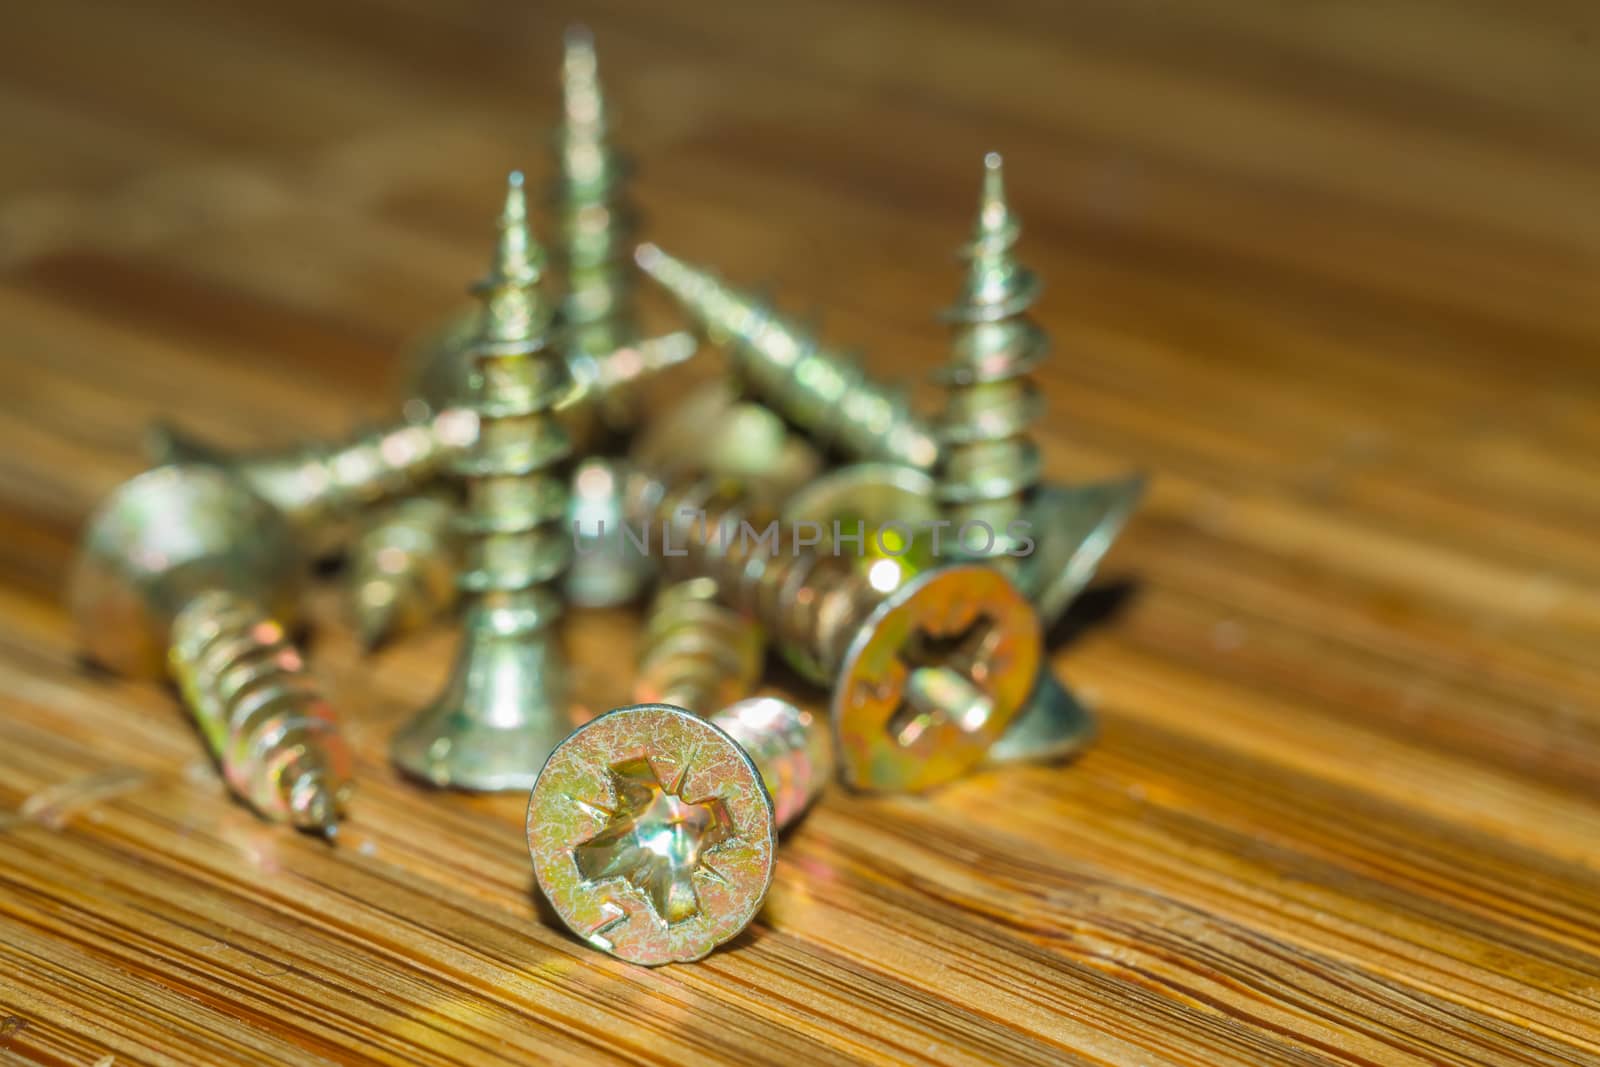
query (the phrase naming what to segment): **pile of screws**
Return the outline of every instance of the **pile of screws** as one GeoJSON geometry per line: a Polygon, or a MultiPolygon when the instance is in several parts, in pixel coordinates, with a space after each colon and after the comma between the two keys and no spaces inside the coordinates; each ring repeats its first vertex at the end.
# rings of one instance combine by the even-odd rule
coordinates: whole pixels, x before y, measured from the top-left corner
{"type": "Polygon", "coordinates": [[[936,373],[947,400],[932,421],[762,302],[648,244],[636,247],[623,163],[610,146],[591,37],[567,35],[553,208],[563,297],[552,303],[520,173],[510,175],[491,266],[471,306],[415,347],[415,383],[396,425],[343,442],[228,456],[163,425],[150,435],[156,466],[115,490],[89,522],[70,598],[91,656],[125,675],[172,678],[233,793],[263,817],[332,836],[352,793],[350,753],[291,640],[306,560],[342,551],[352,623],[369,649],[457,610],[460,651],[443,691],[394,734],[392,760],[409,777],[439,789],[531,792],[526,833],[538,882],[561,920],[592,946],[639,964],[696,960],[744,928],[759,908],[772,876],[778,835],[835,775],[855,791],[922,792],[993,764],[1065,758],[1088,742],[1092,720],[1047,667],[1041,636],[1085,585],[1143,491],[1141,478],[1081,486],[1046,483],[1031,430],[1043,407],[1032,377],[1049,345],[1029,313],[1040,284],[1013,256],[1020,228],[1006,201],[999,156],[986,157],[977,227],[963,250],[967,282],[946,316],[954,328],[949,361],[936,373]],[[635,601],[654,581],[631,704],[573,727],[558,627],[565,605],[612,606],[635,601]],[[642,399],[656,377],[696,353],[690,333],[640,337],[632,308],[638,274],[653,278],[729,357],[730,375],[645,422],[642,399]],[[768,641],[803,679],[831,693],[826,717],[759,689],[768,641]]]}

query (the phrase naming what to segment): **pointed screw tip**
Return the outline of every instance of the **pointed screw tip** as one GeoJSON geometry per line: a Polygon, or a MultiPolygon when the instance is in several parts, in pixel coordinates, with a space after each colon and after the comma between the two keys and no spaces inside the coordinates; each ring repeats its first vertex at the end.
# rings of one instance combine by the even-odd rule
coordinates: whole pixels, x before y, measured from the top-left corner
{"type": "Polygon", "coordinates": [[[340,815],[338,803],[328,789],[326,783],[318,777],[307,776],[300,779],[292,789],[289,816],[290,820],[296,828],[318,834],[330,840],[336,833],[340,815]]]}

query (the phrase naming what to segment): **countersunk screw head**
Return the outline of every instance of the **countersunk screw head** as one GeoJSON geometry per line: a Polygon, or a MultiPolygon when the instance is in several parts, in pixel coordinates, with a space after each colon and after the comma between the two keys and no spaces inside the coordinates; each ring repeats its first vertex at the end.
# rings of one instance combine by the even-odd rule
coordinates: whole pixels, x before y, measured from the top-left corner
{"type": "Polygon", "coordinates": [[[987,565],[963,564],[924,572],[890,593],[860,627],[841,661],[831,711],[840,769],[847,783],[858,788],[902,792],[921,791],[960,777],[978,764],[1024,706],[1035,685],[1042,658],[1042,636],[1038,618],[1030,604],[1002,574],[987,565]]]}
{"type": "Polygon", "coordinates": [[[722,729],[682,708],[665,704],[643,704],[615,709],[577,729],[551,753],[531,793],[527,821],[528,843],[538,884],[562,921],[588,944],[630,962],[649,965],[698,960],[743,929],[760,909],[773,877],[778,830],[771,798],[749,753],[722,729]]]}
{"type": "Polygon", "coordinates": [[[126,481],[105,498],[88,521],[69,586],[68,603],[90,658],[122,675],[152,679],[165,675],[168,637],[172,619],[191,597],[212,588],[228,588],[257,600],[274,618],[292,618],[302,563],[291,529],[277,511],[219,468],[196,464],[160,466],[126,481]]]}

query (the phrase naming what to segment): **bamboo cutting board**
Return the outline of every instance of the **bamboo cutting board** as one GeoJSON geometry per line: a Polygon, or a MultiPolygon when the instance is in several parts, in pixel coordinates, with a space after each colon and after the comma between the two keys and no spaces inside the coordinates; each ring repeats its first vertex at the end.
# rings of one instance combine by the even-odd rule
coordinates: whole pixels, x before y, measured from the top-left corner
{"type": "MultiPolygon", "coordinates": [[[[55,1064],[956,1062],[1587,1065],[1600,1058],[1600,10],[1571,0],[1293,4],[1254,0],[724,3],[555,5],[407,0],[105,3],[65,0],[10,11],[0,50],[0,1063],[55,1064]],[[545,175],[561,28],[587,19],[653,241],[744,284],[770,283],[789,311],[824,310],[823,332],[931,403],[945,336],[933,314],[953,296],[985,150],[1004,151],[1022,258],[1046,279],[1046,462],[1061,480],[1146,468],[1153,491],[1055,644],[1056,668],[1101,714],[1100,742],[1071,766],[986,773],[925,799],[863,799],[834,791],[786,838],[776,881],[759,923],[702,964],[643,971],[592,953],[540,916],[522,836],[523,798],[436,796],[400,781],[383,756],[389,734],[444,677],[453,642],[444,628],[364,660],[323,588],[311,654],[359,749],[361,790],[337,848],[265,826],[228,801],[170,693],[86,669],[60,600],[78,526],[97,496],[141,467],[140,430],[161,414],[234,447],[328,434],[387,415],[401,344],[451,307],[486,266],[505,171],[545,175]]],[[[579,615],[570,626],[579,693],[593,709],[621,701],[631,615],[579,615]]]]}

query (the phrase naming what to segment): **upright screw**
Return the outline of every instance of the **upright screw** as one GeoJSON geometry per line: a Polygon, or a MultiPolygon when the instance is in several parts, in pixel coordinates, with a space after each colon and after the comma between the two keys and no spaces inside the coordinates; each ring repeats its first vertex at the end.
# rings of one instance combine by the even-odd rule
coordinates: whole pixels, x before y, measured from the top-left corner
{"type": "Polygon", "coordinates": [[[397,500],[375,515],[351,546],[345,587],[349,612],[362,645],[369,650],[398,635],[421,626],[447,611],[456,601],[460,555],[454,522],[459,505],[448,493],[432,492],[397,500]]]}
{"type": "Polygon", "coordinates": [[[779,829],[793,821],[821,791],[831,763],[827,736],[811,714],[775,697],[739,699],[704,721],[688,710],[712,707],[726,695],[743,696],[755,679],[761,642],[748,621],[709,600],[704,579],[669,587],[652,612],[641,660],[640,693],[654,693],[659,701],[617,709],[580,728],[553,753],[529,799],[528,840],[538,882],[562,921],[591,945],[631,962],[649,965],[697,960],[744,928],[758,911],[770,884],[779,829]],[[718,655],[719,638],[737,642],[735,654],[718,655]]]}
{"type": "Polygon", "coordinates": [[[465,559],[460,588],[466,603],[456,664],[441,696],[398,732],[392,747],[393,758],[404,771],[436,785],[479,790],[529,789],[549,752],[567,732],[564,662],[551,629],[561,613],[561,600],[553,586],[567,566],[571,545],[559,524],[566,506],[566,481],[553,468],[569,453],[569,441],[551,411],[570,383],[565,363],[547,345],[550,311],[539,290],[543,258],[529,227],[522,174],[510,175],[493,270],[476,290],[483,302],[480,332],[472,350],[480,387],[473,402],[481,423],[477,446],[455,469],[465,486],[467,505],[461,520],[465,559]]]}
{"type": "Polygon", "coordinates": [[[203,463],[225,467],[244,481],[257,495],[278,508],[311,552],[326,552],[337,543],[344,522],[362,508],[383,499],[408,493],[432,480],[468,451],[478,434],[477,416],[469,410],[451,409],[333,442],[309,444],[231,455],[164,422],[155,424],[148,433],[147,450],[156,464],[203,463]]]}
{"type": "Polygon", "coordinates": [[[943,316],[955,326],[951,360],[937,375],[947,391],[945,408],[935,427],[941,446],[935,492],[947,518],[963,531],[957,539],[965,553],[1006,567],[1049,625],[1055,622],[1088,581],[1143,493],[1144,477],[1136,476],[1086,485],[1041,484],[1041,456],[1029,430],[1042,411],[1041,396],[1030,377],[1049,350],[1048,336],[1027,313],[1040,294],[1038,276],[1017,262],[1013,253],[1021,228],[1006,199],[1001,155],[987,154],[975,234],[961,252],[969,267],[960,298],[943,316]],[[977,525],[982,544],[964,533],[968,523],[977,525]]]}
{"type": "Polygon", "coordinates": [[[1041,637],[1036,614],[1008,580],[993,568],[975,564],[938,567],[902,581],[898,566],[862,571],[847,556],[815,553],[797,544],[784,545],[780,524],[765,511],[722,497],[710,482],[670,488],[641,478],[630,496],[630,516],[635,523],[662,525],[664,568],[715,579],[723,602],[760,621],[795,668],[818,685],[833,682],[831,717],[843,778],[856,788],[916,792],[946,782],[971,770],[1021,709],[1032,688],[1041,657],[1041,637]]]}
{"type": "Polygon", "coordinates": [[[556,181],[552,196],[560,238],[558,259],[567,283],[561,313],[572,345],[582,353],[607,353],[635,336],[632,271],[627,259],[636,214],[624,191],[629,166],[609,143],[605,102],[600,84],[593,36],[586,27],[574,26],[565,34],[562,70],[563,119],[555,135],[556,181]]]}
{"type": "MultiPolygon", "coordinates": [[[[565,34],[561,81],[563,105],[561,122],[554,134],[555,178],[549,197],[557,223],[556,265],[566,284],[560,310],[563,346],[576,386],[557,410],[578,451],[586,451],[605,434],[629,431],[637,423],[647,385],[662,371],[690,358],[697,348],[692,336],[682,331],[641,340],[634,303],[635,279],[627,252],[637,225],[637,213],[626,191],[632,166],[612,145],[592,33],[577,25],[565,34]]],[[[465,391],[469,361],[462,357],[474,330],[471,315],[458,315],[418,346],[412,360],[418,368],[416,398],[435,409],[456,403],[465,391]]]]}
{"type": "Polygon", "coordinates": [[[290,642],[279,619],[290,617],[304,569],[290,528],[279,513],[226,474],[207,466],[163,466],[146,472],[115,489],[89,520],[68,593],[76,624],[91,658],[120,673],[149,678],[169,671],[232,792],[264,817],[331,836],[350,791],[351,758],[330,709],[306,675],[303,658],[290,642]]]}
{"type": "Polygon", "coordinates": [[[713,274],[686,264],[649,243],[639,247],[634,256],[641,269],[663,286],[713,339],[726,341],[741,382],[753,393],[823,445],[853,460],[886,460],[926,470],[937,460],[938,444],[929,429],[910,412],[901,393],[872,381],[855,361],[823,348],[799,327],[777,315],[768,304],[724,284],[713,274]]]}
{"type": "Polygon", "coordinates": [[[1029,376],[1048,351],[1048,338],[1027,313],[1040,291],[1036,274],[1018,264],[1011,253],[1020,229],[1005,200],[1001,156],[991,152],[986,158],[983,191],[975,234],[962,253],[970,266],[960,300],[944,314],[956,327],[951,361],[937,376],[947,390],[947,406],[935,429],[942,443],[936,494],[953,523],[982,522],[993,536],[980,555],[1003,559],[1013,540],[1005,531],[1024,516],[1027,498],[1040,479],[1040,454],[1028,431],[1042,409],[1039,394],[1029,376]]]}

